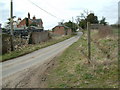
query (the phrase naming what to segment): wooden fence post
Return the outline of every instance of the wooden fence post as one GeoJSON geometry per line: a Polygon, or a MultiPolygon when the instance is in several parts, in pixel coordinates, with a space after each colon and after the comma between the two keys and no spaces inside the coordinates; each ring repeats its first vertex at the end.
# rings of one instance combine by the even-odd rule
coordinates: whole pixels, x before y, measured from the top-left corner
{"type": "Polygon", "coordinates": [[[87,26],[88,36],[88,63],[90,63],[91,57],[91,40],[90,33],[91,35],[90,28],[90,24],[91,23],[87,22],[87,26]]]}

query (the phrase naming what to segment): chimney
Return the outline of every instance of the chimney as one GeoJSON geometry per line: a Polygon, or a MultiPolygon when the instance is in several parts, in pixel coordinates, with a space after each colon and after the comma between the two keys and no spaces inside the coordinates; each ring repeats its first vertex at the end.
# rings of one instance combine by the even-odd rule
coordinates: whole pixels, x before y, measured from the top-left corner
{"type": "Polygon", "coordinates": [[[18,20],[21,20],[21,18],[18,18],[18,20]]]}
{"type": "Polygon", "coordinates": [[[36,18],[34,15],[33,19],[35,20],[36,18]]]}
{"type": "Polygon", "coordinates": [[[30,13],[28,11],[28,19],[30,19],[30,13]]]}

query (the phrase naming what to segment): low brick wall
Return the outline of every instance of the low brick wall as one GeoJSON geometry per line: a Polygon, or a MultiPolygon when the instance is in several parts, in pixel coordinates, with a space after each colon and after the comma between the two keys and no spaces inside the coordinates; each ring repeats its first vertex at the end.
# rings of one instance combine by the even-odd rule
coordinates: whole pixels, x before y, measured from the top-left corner
{"type": "MultiPolygon", "coordinates": [[[[11,52],[11,35],[6,34],[2,34],[2,54],[4,54],[10,52],[11,52]]],[[[26,39],[24,39],[20,37],[13,37],[13,46],[14,50],[15,50],[19,49],[28,44],[28,40],[26,39]]],[[[1,37],[0,36],[0,38],[1,38],[1,37]]]]}
{"type": "MultiPolygon", "coordinates": [[[[13,46],[14,50],[17,50],[22,48],[28,45],[29,44],[38,44],[38,43],[46,41],[50,39],[51,37],[49,33],[44,31],[45,32],[32,32],[30,36],[29,35],[27,39],[23,38],[22,38],[19,36],[13,38],[13,46]]],[[[0,40],[2,37],[2,45],[1,43],[2,47],[1,49],[0,47],[1,52],[2,50],[2,54],[4,54],[10,52],[11,52],[11,35],[6,34],[2,34],[0,37],[0,40]]]]}
{"type": "Polygon", "coordinates": [[[10,38],[11,36],[6,34],[2,34],[2,54],[4,54],[10,51],[11,51],[11,45],[10,38]]]}
{"type": "Polygon", "coordinates": [[[50,32],[43,31],[45,32],[32,32],[29,39],[29,44],[36,44],[49,40],[51,37],[49,33],[50,32]]]}

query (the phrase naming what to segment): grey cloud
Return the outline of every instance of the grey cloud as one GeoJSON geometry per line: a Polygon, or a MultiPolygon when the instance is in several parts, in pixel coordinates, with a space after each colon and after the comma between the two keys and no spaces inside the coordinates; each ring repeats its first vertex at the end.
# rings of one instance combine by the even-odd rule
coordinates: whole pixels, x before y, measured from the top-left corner
{"type": "Polygon", "coordinates": [[[112,24],[117,22],[118,12],[118,3],[116,2],[112,2],[114,3],[110,3],[101,9],[99,12],[102,12],[99,14],[106,17],[108,21],[111,21],[108,23],[112,23],[112,24]]]}

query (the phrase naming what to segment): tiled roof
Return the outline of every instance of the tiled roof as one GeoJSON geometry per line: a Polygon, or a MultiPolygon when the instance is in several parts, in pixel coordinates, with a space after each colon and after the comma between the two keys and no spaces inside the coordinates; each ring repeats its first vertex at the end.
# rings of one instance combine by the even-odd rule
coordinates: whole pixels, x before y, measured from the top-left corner
{"type": "Polygon", "coordinates": [[[70,27],[68,27],[64,25],[58,25],[53,28],[58,27],[64,27],[68,29],[70,27]]]}
{"type": "Polygon", "coordinates": [[[42,22],[42,19],[29,19],[33,22],[37,22],[36,23],[42,22]]]}

